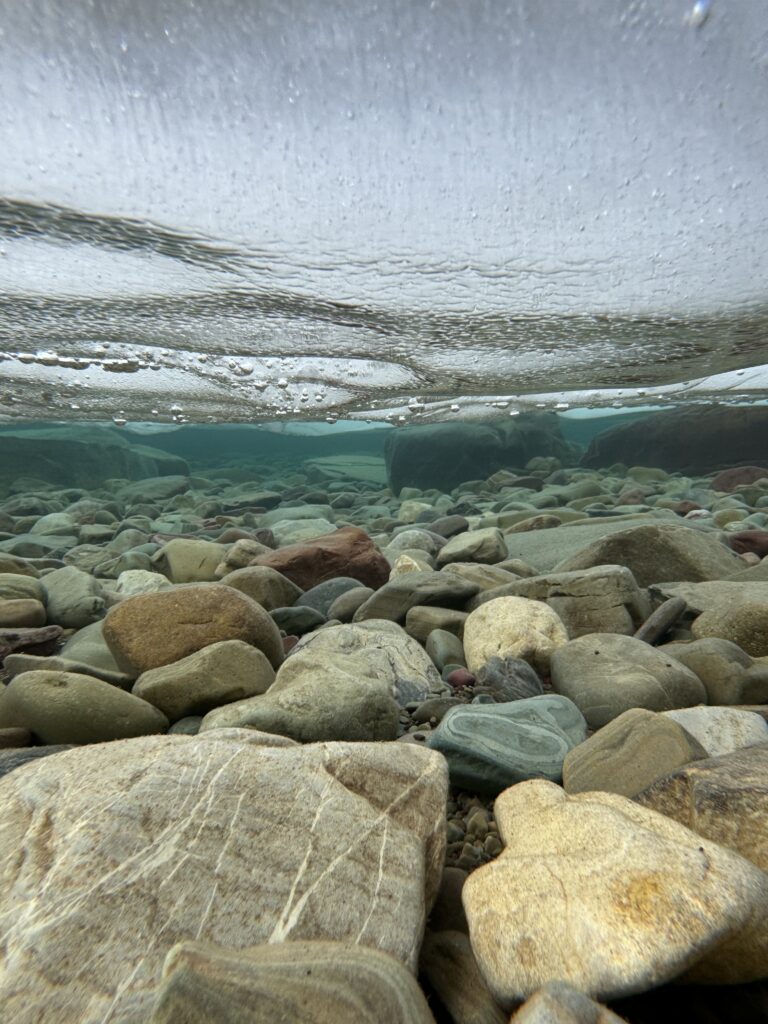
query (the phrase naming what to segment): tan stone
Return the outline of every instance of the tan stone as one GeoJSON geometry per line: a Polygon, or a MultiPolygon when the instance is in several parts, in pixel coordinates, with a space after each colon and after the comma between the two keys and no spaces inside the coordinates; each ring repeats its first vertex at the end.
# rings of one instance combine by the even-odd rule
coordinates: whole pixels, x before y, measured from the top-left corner
{"type": "Polygon", "coordinates": [[[664,715],[642,709],[629,709],[567,753],[563,765],[563,785],[568,794],[596,790],[633,797],[661,776],[693,761],[708,757],[705,748],[679,724],[664,715]]]}
{"type": "Polygon", "coordinates": [[[275,679],[275,672],[265,655],[260,650],[240,640],[228,640],[212,644],[174,663],[147,671],[139,677],[133,687],[133,693],[161,710],[172,723],[191,715],[203,715],[214,708],[264,693],[275,679]]]}
{"type": "Polygon", "coordinates": [[[479,970],[467,935],[459,931],[432,932],[428,930],[421,950],[420,971],[427,979],[453,1020],[462,1024],[506,1024],[508,1016],[496,1002],[479,970]]]}
{"type": "Polygon", "coordinates": [[[4,1018],[16,1024],[52,1022],[147,1024],[167,953],[178,943],[194,939],[238,947],[318,939],[351,942],[384,950],[415,971],[426,915],[438,888],[445,849],[444,823],[447,777],[444,759],[429,750],[403,744],[335,744],[298,746],[284,739],[222,729],[202,736],[161,736],[72,750],[11,773],[4,779],[0,818],[0,948],[14,953],[4,959],[0,990],[4,1018]]]}
{"type": "Polygon", "coordinates": [[[768,744],[762,744],[686,765],[660,778],[636,796],[637,802],[675,820],[711,841],[734,850],[768,873],[768,744]]]}
{"type": "Polygon", "coordinates": [[[165,732],[169,724],[165,715],[151,704],[109,683],[91,676],[63,671],[38,670],[19,673],[0,694],[0,727],[20,727],[28,729],[44,744],[89,744],[165,732]]]}
{"type": "Polygon", "coordinates": [[[0,627],[32,627],[44,625],[46,621],[46,610],[44,604],[39,600],[19,598],[15,599],[0,600],[0,627]]]}
{"type": "Polygon", "coordinates": [[[540,672],[548,675],[550,659],[554,651],[568,641],[566,630],[556,613],[543,603],[519,597],[501,597],[485,603],[471,613],[465,621],[463,639],[468,668],[474,674],[493,657],[514,657],[527,661],[540,672]]]}
{"type": "Polygon", "coordinates": [[[194,942],[183,942],[173,948],[166,958],[158,1000],[149,1024],[305,1024],[378,1024],[435,1024],[418,982],[398,960],[383,952],[351,943],[318,941],[294,942],[235,949],[194,942]]]}
{"type": "Polygon", "coordinates": [[[267,612],[252,599],[228,586],[214,583],[175,587],[170,590],[138,595],[122,602],[111,609],[104,620],[103,635],[119,667],[125,671],[138,674],[179,660],[210,644],[225,640],[242,640],[262,650],[275,669],[281,664],[284,656],[279,630],[267,612]]]}
{"type": "Polygon", "coordinates": [[[573,986],[561,981],[553,981],[544,986],[532,996],[510,1019],[510,1024],[626,1024],[625,1020],[614,1013],[606,1007],[596,1003],[573,986]]]}
{"type": "Polygon", "coordinates": [[[569,796],[555,784],[538,779],[513,786],[496,799],[494,813],[505,848],[499,858],[471,873],[462,890],[473,950],[491,991],[505,1007],[527,998],[551,979],[563,979],[593,998],[610,999],[643,991],[678,976],[698,961],[710,983],[754,980],[765,976],[768,945],[765,916],[768,911],[768,876],[742,857],[699,836],[671,820],[613,793],[591,792],[569,796]]]}
{"type": "Polygon", "coordinates": [[[151,558],[155,570],[164,574],[173,583],[189,583],[208,582],[216,579],[216,568],[226,555],[227,546],[204,540],[181,538],[174,538],[163,545],[151,558]]]}

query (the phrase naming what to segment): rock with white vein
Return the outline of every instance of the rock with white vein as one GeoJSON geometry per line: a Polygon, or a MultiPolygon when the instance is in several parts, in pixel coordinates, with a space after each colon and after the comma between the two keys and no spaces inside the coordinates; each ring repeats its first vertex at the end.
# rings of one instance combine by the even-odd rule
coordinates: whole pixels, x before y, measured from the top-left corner
{"type": "Polygon", "coordinates": [[[415,970],[425,917],[439,885],[443,859],[447,770],[442,756],[414,745],[333,743],[299,746],[287,739],[248,731],[219,729],[199,736],[154,736],[69,751],[11,772],[0,784],[0,996],[4,1018],[17,1024],[34,1024],[42,1019],[68,1024],[147,1024],[167,952],[178,942],[196,940],[241,947],[292,940],[340,940],[380,948],[415,970]]]}

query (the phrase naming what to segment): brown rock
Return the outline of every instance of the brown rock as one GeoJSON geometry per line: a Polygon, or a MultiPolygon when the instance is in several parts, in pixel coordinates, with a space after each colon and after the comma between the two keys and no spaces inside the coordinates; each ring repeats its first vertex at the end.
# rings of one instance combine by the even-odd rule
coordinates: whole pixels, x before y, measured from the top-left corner
{"type": "Polygon", "coordinates": [[[768,531],[758,530],[749,530],[736,533],[723,535],[725,542],[738,554],[744,554],[750,552],[758,555],[761,559],[768,554],[768,531]]]}
{"type": "Polygon", "coordinates": [[[235,639],[242,640],[260,649],[276,669],[281,663],[284,656],[279,630],[267,612],[248,596],[221,584],[177,586],[169,590],[137,595],[126,600],[111,609],[104,622],[104,637],[119,666],[126,671],[139,673],[177,661],[213,643],[235,639]]]}
{"type": "Polygon", "coordinates": [[[768,468],[753,466],[741,466],[721,471],[713,478],[710,485],[714,491],[731,492],[743,486],[751,484],[760,479],[768,478],[768,468]]]}
{"type": "Polygon", "coordinates": [[[28,747],[32,744],[32,735],[30,731],[24,728],[18,727],[8,727],[6,728],[0,728],[0,750],[7,749],[14,749],[28,747]]]}
{"type": "Polygon", "coordinates": [[[304,590],[335,577],[346,575],[376,590],[389,579],[390,565],[364,530],[349,526],[305,542],[289,545],[267,555],[259,556],[251,564],[271,566],[304,590]]]}
{"type": "Polygon", "coordinates": [[[468,935],[460,931],[449,931],[435,932],[427,931],[421,952],[420,969],[450,1015],[451,1019],[459,1024],[506,1024],[508,1017],[495,1000],[481,974],[474,956],[468,935]]]}

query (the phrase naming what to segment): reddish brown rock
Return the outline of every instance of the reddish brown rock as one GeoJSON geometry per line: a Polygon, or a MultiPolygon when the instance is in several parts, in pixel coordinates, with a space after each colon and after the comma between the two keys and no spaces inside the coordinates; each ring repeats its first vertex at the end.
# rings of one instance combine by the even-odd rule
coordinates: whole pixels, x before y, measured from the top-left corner
{"type": "Polygon", "coordinates": [[[277,570],[304,590],[330,579],[342,576],[351,577],[374,589],[381,587],[389,578],[390,567],[388,562],[371,540],[365,531],[356,527],[345,527],[332,533],[281,548],[267,555],[260,555],[249,564],[268,566],[277,570]]]}
{"type": "Polygon", "coordinates": [[[682,517],[693,511],[698,511],[702,509],[702,506],[690,500],[682,500],[671,506],[672,510],[678,515],[682,517]]]}
{"type": "Polygon", "coordinates": [[[710,483],[713,490],[724,492],[731,492],[743,486],[749,485],[762,478],[768,478],[768,468],[755,466],[741,466],[724,470],[716,475],[710,483]]]}
{"type": "Polygon", "coordinates": [[[462,689],[468,686],[473,686],[476,680],[474,675],[465,668],[457,668],[448,675],[446,681],[454,689],[462,689]]]}
{"type": "Polygon", "coordinates": [[[121,602],[110,610],[104,622],[103,635],[120,668],[135,676],[154,668],[173,663],[211,644],[226,640],[242,640],[260,649],[276,669],[283,662],[284,654],[280,633],[272,618],[264,608],[245,594],[225,585],[214,583],[178,586],[167,590],[137,595],[121,602]]]}
{"type": "Polygon", "coordinates": [[[753,553],[762,558],[768,555],[768,531],[756,530],[751,530],[732,534],[724,534],[724,541],[738,554],[753,553]]]}

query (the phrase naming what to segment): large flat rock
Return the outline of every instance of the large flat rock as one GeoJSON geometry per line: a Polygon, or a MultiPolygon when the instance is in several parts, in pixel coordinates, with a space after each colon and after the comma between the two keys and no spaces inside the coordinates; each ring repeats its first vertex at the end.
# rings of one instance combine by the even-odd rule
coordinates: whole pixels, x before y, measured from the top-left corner
{"type": "Polygon", "coordinates": [[[4,1020],[18,1024],[105,1024],[147,1024],[167,953],[177,943],[191,940],[240,947],[322,938],[379,948],[415,971],[426,915],[438,889],[443,862],[447,773],[443,757],[416,745],[335,743],[300,746],[281,738],[237,730],[217,730],[201,736],[146,737],[69,751],[17,769],[0,782],[0,1000],[4,1020]]]}

